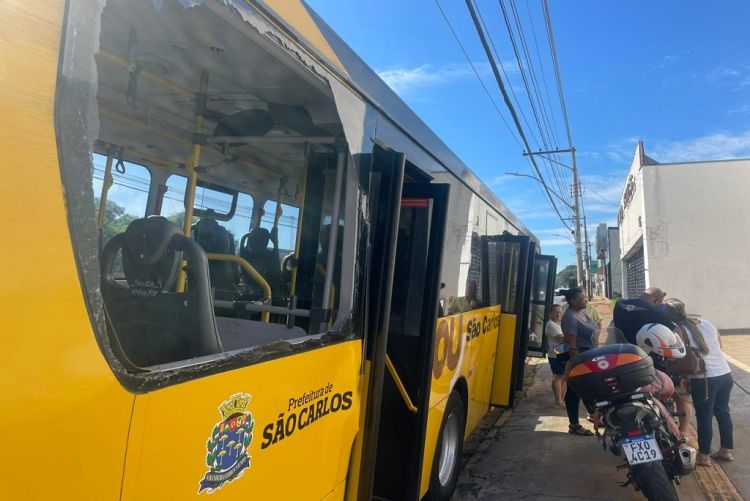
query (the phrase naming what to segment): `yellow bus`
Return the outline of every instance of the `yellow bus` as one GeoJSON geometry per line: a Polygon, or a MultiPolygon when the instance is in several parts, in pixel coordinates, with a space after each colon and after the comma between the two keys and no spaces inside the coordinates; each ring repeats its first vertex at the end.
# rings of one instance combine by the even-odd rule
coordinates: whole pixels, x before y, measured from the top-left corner
{"type": "Polygon", "coordinates": [[[0,4],[0,87],[2,174],[0,194],[3,233],[1,295],[4,354],[0,378],[3,493],[6,499],[321,499],[449,499],[458,478],[463,440],[492,406],[511,406],[522,379],[526,354],[540,353],[556,260],[539,254],[538,240],[303,1],[293,0],[51,0],[43,2],[12,0],[0,4]]]}

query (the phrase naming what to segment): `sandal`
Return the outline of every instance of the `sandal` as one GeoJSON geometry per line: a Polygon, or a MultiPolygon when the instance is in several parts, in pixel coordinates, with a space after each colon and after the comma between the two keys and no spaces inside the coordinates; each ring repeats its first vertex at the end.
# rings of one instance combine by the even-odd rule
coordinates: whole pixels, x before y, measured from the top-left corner
{"type": "Polygon", "coordinates": [[[723,453],[717,451],[717,452],[710,455],[712,459],[726,462],[730,462],[734,460],[734,459],[731,453],[727,452],[723,453]]]}
{"type": "Polygon", "coordinates": [[[708,467],[713,465],[707,454],[698,454],[696,460],[696,465],[700,466],[704,466],[708,467]]]}
{"type": "Polygon", "coordinates": [[[568,433],[571,434],[585,436],[593,436],[593,432],[583,427],[583,426],[579,424],[574,426],[573,425],[569,426],[569,428],[568,433]]]}

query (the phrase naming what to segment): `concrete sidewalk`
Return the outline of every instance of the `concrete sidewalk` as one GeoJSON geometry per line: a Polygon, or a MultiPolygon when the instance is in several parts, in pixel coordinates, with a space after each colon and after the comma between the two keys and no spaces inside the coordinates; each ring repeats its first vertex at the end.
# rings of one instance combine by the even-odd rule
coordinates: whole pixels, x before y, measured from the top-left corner
{"type": "MultiPolygon", "coordinates": [[[[551,391],[551,372],[546,360],[531,361],[536,367],[536,374],[526,396],[516,408],[499,419],[473,455],[461,474],[454,500],[534,499],[566,499],[601,500],[607,499],[640,500],[645,499],[631,487],[621,488],[619,484],[625,480],[625,472],[617,471],[616,467],[625,461],[603,450],[595,438],[568,434],[568,422],[564,408],[555,406],[551,391]]],[[[694,478],[689,475],[677,489],[681,500],[706,500],[694,478]]]]}
{"type": "MultiPolygon", "coordinates": [[[[626,480],[626,473],[615,468],[625,460],[602,449],[595,437],[578,436],[567,433],[568,425],[565,409],[554,404],[551,388],[552,375],[546,359],[532,359],[526,367],[534,375],[526,396],[513,411],[506,411],[500,418],[489,416],[495,422],[485,429],[481,441],[460,475],[454,501],[470,500],[523,499],[643,500],[643,496],[631,487],[621,488],[620,484],[626,480]]],[[[678,487],[678,494],[683,501],[713,499],[703,493],[693,475],[683,478],[682,485],[678,487]]],[[[604,336],[611,317],[608,304],[603,301],[593,302],[602,316],[604,336]]],[[[581,406],[581,414],[585,419],[586,413],[581,406]]]]}
{"type": "MultiPolygon", "coordinates": [[[[735,462],[729,463],[722,463],[716,462],[718,468],[724,471],[742,499],[750,499],[750,463],[747,459],[747,452],[750,448],[750,332],[727,335],[722,335],[723,351],[727,356],[736,384],[732,391],[730,405],[734,427],[735,462]]],[[[719,433],[714,419],[713,450],[719,447],[719,433]]]]}

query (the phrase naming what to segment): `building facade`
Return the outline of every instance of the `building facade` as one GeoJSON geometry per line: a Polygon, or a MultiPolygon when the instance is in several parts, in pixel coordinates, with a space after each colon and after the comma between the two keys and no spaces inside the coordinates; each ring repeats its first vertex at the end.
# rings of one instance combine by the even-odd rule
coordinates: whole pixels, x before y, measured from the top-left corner
{"type": "Polygon", "coordinates": [[[750,330],[750,309],[747,305],[746,294],[750,280],[750,263],[747,258],[750,247],[750,208],[748,192],[750,188],[750,159],[676,163],[660,163],[645,154],[643,143],[638,143],[623,191],[618,217],[623,290],[625,297],[637,297],[645,287],[658,286],[670,297],[677,297],[686,303],[689,312],[705,317],[722,330],[750,330]]]}
{"type": "Polygon", "coordinates": [[[622,270],[622,264],[619,239],[619,227],[607,227],[607,260],[606,265],[607,287],[607,297],[612,298],[619,298],[624,296],[622,270]]]}

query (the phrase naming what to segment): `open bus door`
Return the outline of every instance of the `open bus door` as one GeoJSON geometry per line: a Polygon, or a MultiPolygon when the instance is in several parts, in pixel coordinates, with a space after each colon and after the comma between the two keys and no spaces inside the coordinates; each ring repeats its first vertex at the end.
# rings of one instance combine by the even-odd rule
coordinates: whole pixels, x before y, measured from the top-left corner
{"type": "Polygon", "coordinates": [[[419,497],[420,481],[425,436],[424,431],[428,415],[435,325],[437,317],[440,285],[440,273],[449,185],[422,183],[403,183],[406,160],[403,155],[375,147],[370,180],[370,200],[373,224],[370,238],[372,266],[369,272],[367,309],[369,337],[367,350],[369,379],[367,413],[361,458],[358,499],[415,499],[419,497]]]}
{"type": "Polygon", "coordinates": [[[502,308],[500,331],[498,338],[490,401],[493,406],[511,407],[514,405],[515,392],[523,383],[524,362],[528,335],[529,301],[531,283],[529,279],[532,269],[535,243],[525,236],[505,234],[485,237],[488,259],[494,260],[499,271],[492,286],[496,287],[502,308]]]}
{"type": "Polygon", "coordinates": [[[448,193],[448,184],[406,183],[403,188],[397,238],[397,245],[388,334],[387,358],[388,370],[384,378],[380,428],[375,473],[374,497],[386,499],[419,499],[424,444],[429,409],[435,329],[438,312],[441,268],[448,193]]]}
{"type": "Polygon", "coordinates": [[[543,357],[547,349],[547,341],[544,335],[544,328],[549,316],[549,311],[553,303],[553,292],[556,273],[557,260],[554,256],[544,255],[536,255],[533,259],[530,287],[530,310],[526,356],[543,357]]]}

